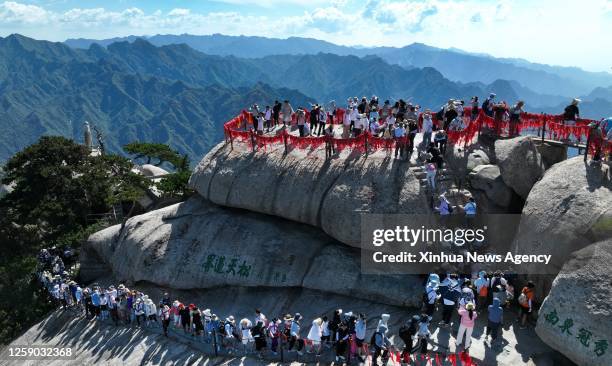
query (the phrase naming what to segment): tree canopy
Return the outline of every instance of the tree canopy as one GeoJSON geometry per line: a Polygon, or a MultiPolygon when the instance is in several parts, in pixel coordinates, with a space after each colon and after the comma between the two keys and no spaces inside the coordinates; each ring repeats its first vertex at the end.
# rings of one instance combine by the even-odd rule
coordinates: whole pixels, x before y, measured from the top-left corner
{"type": "Polygon", "coordinates": [[[83,146],[63,137],[53,136],[44,136],[36,143],[19,152],[8,161],[4,169],[3,184],[13,183],[13,190],[0,201],[0,210],[3,214],[1,220],[3,224],[21,227],[33,227],[40,237],[41,244],[49,244],[65,235],[82,230],[91,222],[87,219],[91,215],[107,213],[113,205],[122,202],[131,202],[142,196],[150,184],[149,180],[133,172],[131,161],[117,155],[91,156],[83,146]]]}
{"type": "Polygon", "coordinates": [[[39,291],[36,283],[32,281],[32,273],[36,267],[36,256],[41,248],[69,245],[76,248],[90,234],[102,228],[105,223],[89,219],[93,216],[107,214],[114,205],[126,203],[131,204],[130,213],[123,218],[130,216],[135,201],[144,195],[151,183],[149,179],[132,171],[134,165],[127,159],[118,155],[91,156],[87,149],[71,140],[56,136],[46,136],[10,158],[3,169],[2,184],[12,184],[13,190],[0,199],[0,248],[4,254],[0,258],[0,344],[7,343],[25,328],[30,326],[51,308],[39,291]]]}
{"type": "Polygon", "coordinates": [[[171,164],[177,169],[181,165],[183,157],[169,146],[161,143],[139,142],[132,142],[124,146],[124,150],[129,154],[132,155],[134,160],[144,160],[148,164],[159,166],[167,162],[171,164]]]}
{"type": "Polygon", "coordinates": [[[155,184],[158,189],[164,196],[181,197],[186,197],[192,193],[188,186],[188,182],[190,175],[190,158],[186,155],[182,155],[167,145],[159,143],[137,142],[133,142],[124,146],[124,150],[132,156],[135,161],[144,161],[148,164],[155,160],[157,166],[167,163],[171,165],[174,171],[163,177],[155,184]]]}

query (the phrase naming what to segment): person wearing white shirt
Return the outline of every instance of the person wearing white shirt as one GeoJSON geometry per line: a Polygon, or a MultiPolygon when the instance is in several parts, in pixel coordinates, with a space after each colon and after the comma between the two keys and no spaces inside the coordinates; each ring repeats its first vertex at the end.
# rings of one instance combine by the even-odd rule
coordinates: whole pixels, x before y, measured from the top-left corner
{"type": "Polygon", "coordinates": [[[358,116],[353,129],[354,135],[356,137],[358,137],[365,128],[367,125],[367,117],[364,112],[364,114],[358,114],[358,116]]]}
{"type": "Polygon", "coordinates": [[[318,319],[313,320],[312,325],[308,334],[307,338],[311,343],[311,349],[306,353],[315,353],[319,355],[321,348],[322,327],[323,321],[321,318],[316,318],[318,319]]]}
{"type": "Polygon", "coordinates": [[[353,106],[350,112],[350,131],[352,131],[359,117],[359,114],[356,107],[353,106]]]}
{"type": "Polygon", "coordinates": [[[257,133],[258,135],[262,135],[263,133],[264,125],[266,122],[263,113],[259,113],[261,114],[257,117],[257,133]]]}
{"type": "Polygon", "coordinates": [[[355,325],[355,335],[357,347],[359,347],[358,351],[360,356],[363,356],[367,352],[366,349],[365,337],[366,335],[366,318],[364,314],[359,314],[359,317],[355,325]]]}
{"type": "Polygon", "coordinates": [[[255,310],[256,315],[253,323],[256,324],[260,321],[262,322],[264,326],[267,326],[268,321],[267,320],[266,316],[258,309],[255,310]]]}
{"type": "Polygon", "coordinates": [[[265,112],[264,114],[265,122],[265,126],[267,130],[266,132],[269,132],[271,126],[272,116],[272,109],[269,107],[271,106],[266,106],[265,112]]]}
{"type": "Polygon", "coordinates": [[[352,109],[348,109],[344,115],[342,123],[343,123],[343,127],[342,138],[348,138],[350,134],[351,116],[352,109]]]}

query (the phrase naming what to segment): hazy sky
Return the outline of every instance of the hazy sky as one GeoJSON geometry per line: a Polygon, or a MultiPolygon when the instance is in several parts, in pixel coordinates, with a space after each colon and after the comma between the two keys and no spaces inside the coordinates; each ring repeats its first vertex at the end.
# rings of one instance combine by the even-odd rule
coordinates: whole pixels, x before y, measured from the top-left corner
{"type": "Polygon", "coordinates": [[[612,0],[414,0],[408,1],[386,0],[219,0],[215,1],[193,0],[30,0],[0,1],[0,35],[19,33],[35,38],[62,41],[68,38],[105,38],[130,35],[177,34],[181,33],[200,34],[222,33],[232,35],[254,35],[284,38],[291,36],[312,37],[346,45],[378,46],[382,45],[399,46],[420,42],[439,47],[454,47],[474,52],[483,52],[502,57],[520,57],[536,62],[579,67],[595,71],[612,71],[612,0]]]}

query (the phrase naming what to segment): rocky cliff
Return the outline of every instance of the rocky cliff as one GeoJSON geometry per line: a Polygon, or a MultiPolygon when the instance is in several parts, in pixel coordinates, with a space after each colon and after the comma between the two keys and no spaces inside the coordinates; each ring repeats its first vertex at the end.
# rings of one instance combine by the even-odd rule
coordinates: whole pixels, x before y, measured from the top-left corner
{"type": "Polygon", "coordinates": [[[590,366],[606,366],[612,364],[612,354],[608,348],[608,344],[612,339],[612,329],[609,322],[612,317],[612,289],[610,285],[610,263],[612,263],[612,239],[596,243],[574,253],[554,281],[552,290],[542,305],[536,328],[536,332],[545,342],[565,355],[579,365],[590,366]]]}
{"type": "MultiPolygon", "coordinates": [[[[282,219],[241,210],[220,207],[199,197],[184,202],[129,219],[122,233],[119,224],[91,235],[87,244],[88,254],[92,251],[111,268],[114,276],[132,283],[143,281],[174,289],[201,289],[228,286],[287,288],[291,287],[304,288],[365,299],[375,302],[397,305],[419,306],[421,281],[417,276],[366,275],[361,273],[359,250],[342,244],[315,228],[282,219]]],[[[84,277],[96,277],[88,274],[88,267],[84,266],[82,270],[84,277]]]]}
{"type": "Polygon", "coordinates": [[[357,151],[347,151],[334,159],[325,160],[323,148],[315,151],[294,149],[285,155],[283,147],[261,149],[254,153],[247,149],[241,148],[232,149],[230,145],[221,144],[211,151],[196,167],[189,184],[203,197],[219,205],[234,207],[281,217],[294,221],[316,226],[339,241],[355,247],[360,247],[360,225],[361,213],[390,213],[423,214],[431,212],[418,180],[405,162],[401,162],[379,152],[368,156],[357,151]]]}

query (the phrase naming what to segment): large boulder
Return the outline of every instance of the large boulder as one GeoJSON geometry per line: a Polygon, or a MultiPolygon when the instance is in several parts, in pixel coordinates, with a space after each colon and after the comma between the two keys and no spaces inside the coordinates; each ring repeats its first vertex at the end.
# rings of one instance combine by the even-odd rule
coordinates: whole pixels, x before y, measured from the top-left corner
{"type": "Polygon", "coordinates": [[[551,263],[546,266],[533,264],[526,273],[557,274],[571,253],[599,240],[604,240],[612,237],[612,185],[610,181],[610,172],[608,166],[590,165],[584,163],[582,157],[576,157],[556,164],[548,170],[544,176],[532,189],[523,208],[522,217],[514,243],[515,253],[528,254],[552,254],[551,263]]]}
{"type": "Polygon", "coordinates": [[[283,148],[274,146],[254,152],[234,142],[234,148],[221,144],[215,148],[199,163],[190,179],[190,186],[202,196],[219,205],[242,208],[320,227],[329,235],[344,243],[356,247],[360,246],[360,220],[363,213],[388,213],[423,214],[431,212],[425,196],[421,191],[419,181],[408,168],[408,164],[394,159],[383,152],[367,155],[348,149],[331,159],[325,159],[324,149],[295,149],[285,154],[283,148]]]}
{"type": "Polygon", "coordinates": [[[488,165],[480,165],[471,171],[468,178],[470,185],[473,189],[483,191],[487,197],[489,199],[494,202],[497,206],[504,207],[510,206],[513,195],[512,191],[503,181],[499,167],[495,165],[486,164],[488,165]]]}
{"type": "Polygon", "coordinates": [[[526,199],[533,185],[543,176],[545,169],[541,156],[531,138],[523,136],[504,140],[497,140],[495,143],[495,152],[497,164],[500,169],[503,181],[524,199],[526,199]]]}
{"type": "MultiPolygon", "coordinates": [[[[94,253],[110,267],[115,277],[133,283],[144,281],[175,289],[201,289],[221,286],[266,287],[301,287],[339,294],[357,296],[361,298],[389,304],[417,306],[420,299],[420,283],[417,276],[380,276],[360,274],[360,250],[343,245],[316,228],[260,214],[219,207],[195,196],[186,202],[130,218],[123,230],[117,225],[91,235],[82,253],[94,253]]],[[[96,275],[90,275],[84,267],[84,277],[90,278],[96,275]]]]}
{"type": "Polygon", "coordinates": [[[490,164],[491,160],[488,153],[486,152],[487,148],[479,143],[468,146],[456,145],[451,145],[446,149],[445,160],[450,168],[457,173],[463,173],[462,175],[468,174],[468,173],[478,166],[490,164]]]}
{"type": "Polygon", "coordinates": [[[567,147],[561,144],[538,140],[539,139],[535,139],[534,142],[541,157],[546,169],[548,169],[555,164],[567,159],[567,147]]]}
{"type": "Polygon", "coordinates": [[[612,260],[612,239],[594,244],[575,252],[554,281],[550,293],[541,306],[536,329],[537,333],[543,341],[560,352],[579,365],[592,366],[605,366],[612,365],[612,350],[608,348],[612,340],[612,328],[609,323],[612,318],[612,294],[610,264],[612,260]]]}

